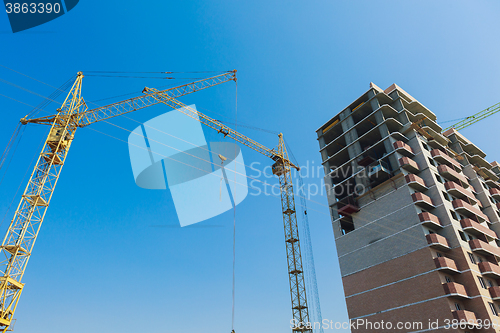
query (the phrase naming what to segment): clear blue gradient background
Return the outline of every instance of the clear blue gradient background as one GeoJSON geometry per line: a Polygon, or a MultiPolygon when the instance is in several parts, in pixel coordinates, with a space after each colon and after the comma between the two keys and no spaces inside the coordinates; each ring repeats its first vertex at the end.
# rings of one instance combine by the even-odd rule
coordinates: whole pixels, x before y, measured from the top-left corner
{"type": "MultiPolygon", "coordinates": [[[[384,88],[396,82],[444,120],[465,117],[500,101],[498,19],[500,4],[496,1],[222,1],[82,1],[67,15],[28,31],[12,35],[5,12],[0,13],[0,63],[57,87],[78,71],[185,71],[238,69],[238,122],[283,132],[300,164],[321,165],[315,130],[369,88],[370,80],[384,88]]],[[[179,228],[169,191],[148,191],[135,186],[129,160],[127,144],[86,128],[78,131],[23,280],[26,284],[17,312],[16,333],[103,332],[231,332],[232,211],[190,228],[179,228]]],[[[236,332],[289,332],[290,304],[279,197],[249,196],[237,209],[236,332]]],[[[318,194],[308,206],[323,317],[335,322],[348,320],[326,198],[318,194]]],[[[29,124],[0,189],[0,217],[4,215],[29,164],[48,128],[29,124]]],[[[227,84],[182,98],[217,119],[235,120],[235,84],[227,84]]],[[[174,85],[171,81],[85,77],[82,94],[89,101],[141,90],[145,86],[174,85]]],[[[500,159],[497,142],[500,114],[462,131],[488,154],[489,161],[500,159]]],[[[19,120],[32,108],[0,96],[0,146],[2,150],[19,120]]],[[[53,89],[0,67],[0,77],[47,97],[53,89]]],[[[42,102],[41,98],[0,82],[0,93],[32,105],[42,102]]],[[[241,131],[267,146],[277,145],[277,136],[240,127],[241,131]]],[[[160,105],[130,115],[141,123],[167,110],[160,105]]],[[[96,124],[93,128],[126,141],[129,133],[106,124],[96,124]]],[[[271,161],[244,147],[245,163],[258,162],[267,167],[271,161]]],[[[131,130],[139,124],[124,118],[112,122],[131,130]]],[[[221,139],[214,131],[205,131],[209,142],[221,139]]],[[[321,175],[307,178],[305,184],[320,184],[321,175]]],[[[2,236],[13,213],[12,209],[0,228],[2,236]]],[[[46,110],[55,112],[56,104],[46,110]]]]}

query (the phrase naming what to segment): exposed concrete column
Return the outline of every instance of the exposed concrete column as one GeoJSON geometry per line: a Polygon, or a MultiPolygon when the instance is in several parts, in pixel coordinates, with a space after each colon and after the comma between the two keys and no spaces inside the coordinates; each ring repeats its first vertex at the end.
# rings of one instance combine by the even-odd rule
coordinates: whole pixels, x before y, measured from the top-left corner
{"type": "Polygon", "coordinates": [[[398,110],[398,115],[396,119],[401,122],[402,125],[407,125],[410,121],[408,117],[406,112],[403,112],[404,108],[404,106],[397,92],[398,91],[393,91],[389,96],[394,100],[395,100],[391,105],[397,112],[398,110]]]}
{"type": "Polygon", "coordinates": [[[335,193],[332,180],[331,181],[331,177],[327,176],[324,177],[324,178],[326,194],[329,207],[335,206],[337,202],[335,193]]]}
{"type": "MultiPolygon", "coordinates": [[[[447,138],[450,139],[451,139],[450,146],[450,148],[454,150],[456,153],[461,154],[465,152],[458,140],[455,134],[452,135],[447,138]]],[[[464,156],[464,160],[465,162],[465,158],[464,156]]],[[[464,165],[468,164],[470,163],[467,163],[464,165]]]]}
{"type": "Polygon", "coordinates": [[[373,111],[378,109],[380,106],[380,104],[377,98],[373,98],[374,97],[376,96],[375,90],[373,89],[368,92],[368,98],[372,98],[370,101],[370,105],[371,105],[373,111]]]}
{"type": "Polygon", "coordinates": [[[393,171],[398,170],[400,167],[398,159],[397,153],[389,156],[389,160],[390,166],[392,170],[393,171]]]}
{"type": "Polygon", "coordinates": [[[406,112],[400,112],[397,117],[397,120],[403,125],[405,125],[410,123],[410,121],[406,112]]]}
{"type": "MultiPolygon", "coordinates": [[[[322,163],[324,170],[325,176],[328,175],[331,170],[330,167],[330,163],[328,162],[324,162],[328,159],[328,155],[325,148],[325,150],[321,150],[322,163]]],[[[326,145],[324,137],[321,129],[317,131],[319,144],[320,145],[320,149],[324,148],[326,145]]]]}
{"type": "Polygon", "coordinates": [[[398,111],[402,111],[404,108],[404,106],[397,92],[397,90],[395,90],[388,96],[391,97],[394,101],[391,106],[398,111]]]}
{"type": "MultiPolygon", "coordinates": [[[[348,150],[349,158],[351,159],[358,155],[362,153],[361,145],[358,140],[358,137],[356,129],[352,128],[355,124],[351,116],[350,115],[351,111],[349,108],[340,113],[339,117],[341,120],[346,119],[341,123],[345,136],[346,144],[349,145],[348,150]]],[[[354,177],[355,185],[360,185],[364,188],[369,187],[369,180],[361,172],[361,176],[354,177]]],[[[358,165],[356,159],[350,162],[353,173],[357,172],[362,168],[358,165]]]]}
{"type": "MultiPolygon", "coordinates": [[[[382,138],[387,137],[390,133],[387,124],[383,123],[385,120],[381,109],[375,113],[375,117],[377,124],[381,124],[379,127],[379,131],[382,138]]],[[[389,153],[394,150],[393,144],[396,140],[390,136],[388,138],[383,141],[384,147],[386,151],[386,153],[389,153]]],[[[396,170],[400,167],[399,166],[397,159],[396,159],[393,154],[389,159],[390,165],[392,170],[396,170]]]]}
{"type": "MultiPolygon", "coordinates": [[[[381,124],[383,125],[379,126],[379,131],[382,137],[385,137],[390,133],[386,124],[382,124],[385,120],[381,109],[380,108],[380,104],[377,98],[373,98],[370,102],[372,107],[374,111],[379,110],[374,114],[376,121],[377,125],[381,124]]],[[[369,97],[375,96],[374,90],[373,90],[369,92],[369,97]]],[[[392,150],[387,150],[388,146],[385,147],[387,151],[388,152],[392,150]]]]}
{"type": "MultiPolygon", "coordinates": [[[[379,130],[379,132],[382,138],[383,138],[387,137],[390,133],[390,132],[386,123],[384,123],[385,119],[383,115],[382,110],[380,110],[375,113],[375,117],[379,130]]],[[[389,136],[389,140],[384,140],[384,146],[386,150],[387,154],[393,150],[392,143],[392,142],[396,140],[389,136]]]]}
{"type": "MultiPolygon", "coordinates": [[[[329,174],[331,170],[330,163],[328,162],[324,162],[328,159],[328,155],[326,150],[321,150],[323,148],[327,145],[324,138],[322,129],[319,129],[317,132],[322,158],[322,165],[324,169],[324,182],[328,203],[330,207],[336,203],[336,198],[335,194],[333,190],[333,183],[331,178],[329,174]]],[[[336,210],[332,209],[332,213],[334,210],[336,213],[336,210]]],[[[333,214],[332,217],[333,219],[333,214]]]]}
{"type": "MultiPolygon", "coordinates": [[[[410,123],[410,121],[407,114],[404,110],[404,106],[402,101],[396,89],[388,96],[395,100],[390,106],[396,110],[398,114],[396,119],[404,126],[410,123]]],[[[389,158],[390,163],[393,170],[399,169],[399,163],[397,154],[392,154],[389,158]]],[[[388,152],[394,149],[392,145],[396,140],[390,136],[389,141],[390,148],[384,141],[384,145],[387,151],[388,147],[389,148],[388,152]]]]}
{"type": "Polygon", "coordinates": [[[344,138],[345,136],[346,145],[349,145],[348,150],[349,158],[353,158],[361,152],[361,147],[358,141],[357,143],[358,138],[357,131],[352,127],[355,125],[353,120],[351,116],[350,117],[351,111],[349,107],[339,114],[339,116],[343,132],[345,133],[344,138]]]}
{"type": "Polygon", "coordinates": [[[390,133],[388,128],[386,124],[384,123],[385,119],[383,115],[382,110],[380,109],[374,114],[376,121],[377,125],[381,125],[379,127],[379,131],[382,137],[385,137],[390,133]]]}
{"type": "MultiPolygon", "coordinates": [[[[317,131],[319,146],[320,144],[320,149],[324,148],[326,144],[325,141],[323,134],[321,129],[317,131]]],[[[324,158],[323,159],[324,161],[324,158]]]]}

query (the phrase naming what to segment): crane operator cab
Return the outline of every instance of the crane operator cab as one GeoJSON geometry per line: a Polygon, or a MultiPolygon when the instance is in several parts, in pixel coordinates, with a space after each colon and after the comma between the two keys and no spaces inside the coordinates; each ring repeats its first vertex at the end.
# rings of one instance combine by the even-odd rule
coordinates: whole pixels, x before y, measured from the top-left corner
{"type": "Polygon", "coordinates": [[[284,162],[280,159],[278,159],[272,166],[272,171],[274,175],[278,176],[278,177],[282,175],[285,171],[283,163],[284,162]]]}
{"type": "Polygon", "coordinates": [[[57,150],[58,151],[59,151],[69,146],[74,137],[62,126],[58,126],[56,125],[51,128],[51,130],[47,139],[47,143],[52,150],[53,151],[57,150]],[[64,139],[63,137],[63,133],[66,132],[64,136],[64,139]]]}

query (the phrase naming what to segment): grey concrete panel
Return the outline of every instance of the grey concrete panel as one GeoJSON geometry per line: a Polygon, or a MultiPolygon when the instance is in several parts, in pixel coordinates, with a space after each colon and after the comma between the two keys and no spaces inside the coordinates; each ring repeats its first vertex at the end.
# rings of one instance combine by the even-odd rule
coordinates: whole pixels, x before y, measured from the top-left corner
{"type": "Polygon", "coordinates": [[[376,241],[356,251],[343,256],[339,257],[339,261],[342,277],[349,275],[356,272],[390,260],[415,251],[428,245],[424,236],[420,225],[415,225],[414,227],[399,233],[393,234],[389,237],[380,241],[376,241]]]}
{"type": "Polygon", "coordinates": [[[355,250],[377,240],[391,235],[413,225],[420,223],[415,207],[411,198],[407,187],[402,187],[387,195],[377,200],[372,204],[361,208],[359,212],[353,215],[353,221],[355,226],[355,230],[341,237],[336,240],[338,255],[340,256],[344,254],[355,250]]]}

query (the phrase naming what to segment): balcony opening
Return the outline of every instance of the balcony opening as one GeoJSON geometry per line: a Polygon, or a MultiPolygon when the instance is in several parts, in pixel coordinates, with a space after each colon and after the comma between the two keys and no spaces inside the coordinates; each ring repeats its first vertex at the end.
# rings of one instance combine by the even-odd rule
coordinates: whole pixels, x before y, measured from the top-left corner
{"type": "Polygon", "coordinates": [[[361,155],[357,162],[359,166],[367,166],[377,160],[377,157],[375,153],[371,151],[370,152],[366,152],[361,155]]]}
{"type": "Polygon", "coordinates": [[[487,237],[485,235],[481,234],[477,236],[477,240],[478,239],[484,242],[488,243],[489,241],[487,237]]]}
{"type": "Polygon", "coordinates": [[[384,180],[388,179],[391,173],[389,163],[383,160],[380,160],[380,161],[376,163],[369,166],[368,169],[368,176],[371,181],[381,178],[384,178],[384,180]]]}
{"type": "Polygon", "coordinates": [[[359,157],[357,161],[358,165],[366,167],[381,158],[386,155],[386,150],[382,142],[376,145],[371,145],[375,141],[369,141],[366,145],[362,145],[363,152],[361,156],[359,157]]]}
{"type": "Polygon", "coordinates": [[[340,121],[338,117],[337,117],[323,130],[323,134],[326,145],[327,144],[332,141],[341,136],[344,134],[343,131],[340,121]]]}
{"type": "Polygon", "coordinates": [[[337,202],[337,210],[339,214],[345,216],[349,216],[359,211],[359,207],[354,196],[355,195],[353,195],[345,197],[337,202]]]}
{"type": "Polygon", "coordinates": [[[355,230],[354,224],[351,216],[342,216],[341,214],[340,221],[340,227],[342,235],[344,235],[354,230],[355,230]]]}
{"type": "Polygon", "coordinates": [[[331,167],[332,171],[328,174],[328,176],[331,180],[334,185],[342,183],[342,182],[351,177],[356,170],[355,169],[351,164],[346,164],[341,167],[333,166],[331,167]]]}
{"type": "Polygon", "coordinates": [[[462,200],[470,205],[474,205],[474,201],[473,203],[472,200],[469,198],[465,196],[462,198],[460,199],[462,200]]]}
{"type": "Polygon", "coordinates": [[[349,196],[351,196],[355,194],[355,186],[356,184],[354,179],[350,179],[340,184],[335,186],[333,189],[334,194],[337,202],[341,201],[345,198],[349,196]]]}
{"type": "Polygon", "coordinates": [[[348,107],[351,109],[351,116],[352,116],[355,123],[359,122],[374,110],[371,107],[370,103],[366,103],[369,99],[368,94],[365,94],[359,98],[348,107]]]}
{"type": "Polygon", "coordinates": [[[387,158],[385,158],[372,165],[368,166],[368,176],[370,181],[370,185],[372,188],[377,186],[392,177],[392,169],[389,162],[387,158]]]}
{"type": "Polygon", "coordinates": [[[341,135],[343,136],[333,137],[330,141],[326,141],[326,151],[328,158],[329,158],[335,155],[347,146],[347,143],[345,139],[345,135],[341,135]]]}
{"type": "Polygon", "coordinates": [[[478,279],[480,284],[483,289],[487,289],[487,287],[483,278],[479,276],[478,275],[478,279]]]}
{"type": "MultiPolygon", "coordinates": [[[[364,133],[361,133],[358,131],[359,142],[363,150],[365,150],[373,146],[373,144],[378,142],[383,139],[382,138],[382,137],[379,130],[374,130],[369,133],[369,134],[365,135],[368,131],[364,133]]],[[[372,125],[369,126],[372,126],[371,129],[374,129],[372,125]]]]}
{"type": "Polygon", "coordinates": [[[496,308],[495,307],[494,303],[489,302],[489,305],[492,312],[495,316],[498,316],[498,313],[496,308]]]}
{"type": "MultiPolygon", "coordinates": [[[[373,129],[377,126],[377,121],[374,115],[364,119],[363,120],[358,122],[357,129],[358,137],[361,137],[373,129]]],[[[378,132],[380,131],[376,130],[371,133],[375,133],[373,132],[380,133],[378,132]]]]}
{"type": "Polygon", "coordinates": [[[463,171],[458,167],[454,165],[451,166],[451,167],[455,172],[460,173],[463,171]]]}
{"type": "Polygon", "coordinates": [[[327,126],[323,129],[323,135],[329,131],[334,127],[339,124],[340,120],[338,116],[334,118],[336,119],[331,120],[327,126]]]}
{"type": "Polygon", "coordinates": [[[476,264],[476,261],[474,255],[472,253],[468,252],[468,255],[470,260],[472,264],[476,264]]]}

